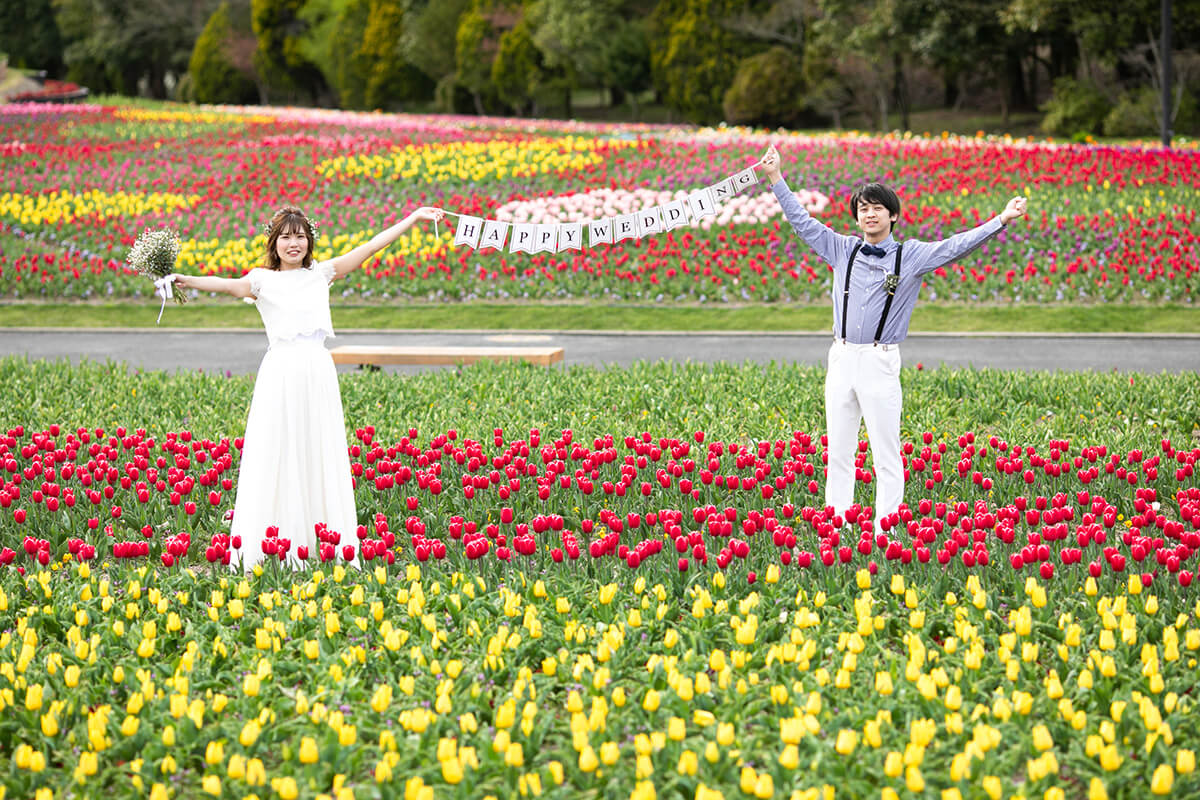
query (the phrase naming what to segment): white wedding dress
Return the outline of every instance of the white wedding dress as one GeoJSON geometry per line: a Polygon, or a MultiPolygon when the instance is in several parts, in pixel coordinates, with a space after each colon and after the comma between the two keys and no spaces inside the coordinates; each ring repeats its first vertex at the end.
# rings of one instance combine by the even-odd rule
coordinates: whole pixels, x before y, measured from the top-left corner
{"type": "Polygon", "coordinates": [[[278,528],[278,537],[291,540],[286,562],[298,568],[297,548],[307,547],[309,564],[319,563],[320,556],[315,527],[319,522],[340,534],[336,560],[341,563],[343,545],[356,545],[357,519],[342,405],[336,371],[323,339],[334,336],[327,295],[335,273],[331,262],[321,262],[308,268],[275,271],[257,267],[247,274],[270,344],[261,363],[253,392],[241,454],[231,536],[241,536],[241,547],[232,551],[231,568],[247,571],[264,559],[263,544],[269,525],[278,528]]]}

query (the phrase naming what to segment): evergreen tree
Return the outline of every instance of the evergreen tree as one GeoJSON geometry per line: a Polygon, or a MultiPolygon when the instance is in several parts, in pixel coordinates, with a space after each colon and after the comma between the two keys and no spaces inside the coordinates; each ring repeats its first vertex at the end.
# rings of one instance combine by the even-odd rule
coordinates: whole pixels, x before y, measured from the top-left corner
{"type": "Polygon", "coordinates": [[[240,104],[253,102],[256,98],[256,90],[253,82],[234,65],[230,51],[233,34],[228,3],[224,2],[213,13],[196,41],[189,63],[189,69],[194,97],[200,103],[217,103],[240,104]]]}
{"type": "Polygon", "coordinates": [[[666,27],[667,36],[652,55],[652,65],[664,94],[664,101],[694,123],[712,123],[721,119],[724,94],[732,83],[741,59],[750,54],[752,47],[744,37],[731,31],[728,21],[750,9],[750,0],[667,0],[672,7],[683,6],[678,15],[658,22],[666,27]]]}
{"type": "Polygon", "coordinates": [[[339,106],[348,109],[367,109],[366,90],[370,65],[366,62],[362,45],[369,21],[370,0],[347,0],[338,12],[330,33],[328,70],[325,76],[337,93],[339,106]]]}
{"type": "Polygon", "coordinates": [[[524,112],[530,105],[541,81],[542,57],[534,42],[528,20],[523,20],[500,37],[496,56],[492,64],[491,80],[501,99],[520,112],[524,112]]]}
{"type": "Polygon", "coordinates": [[[269,100],[294,99],[297,92],[305,92],[312,103],[316,104],[325,85],[321,72],[305,55],[304,35],[309,27],[301,14],[306,0],[251,0],[252,26],[258,45],[255,55],[255,65],[269,100]]]}
{"type": "Polygon", "coordinates": [[[460,16],[456,33],[456,82],[472,94],[477,114],[482,114],[499,107],[501,103],[492,77],[493,63],[498,53],[501,36],[516,25],[521,17],[521,8],[518,3],[505,0],[471,0],[471,6],[460,16]]]}
{"type": "Polygon", "coordinates": [[[368,66],[364,91],[364,103],[369,108],[388,108],[402,102],[429,99],[432,95],[433,84],[430,79],[404,60],[400,47],[400,41],[405,19],[404,3],[399,0],[371,0],[368,21],[360,50],[360,63],[368,66]]]}

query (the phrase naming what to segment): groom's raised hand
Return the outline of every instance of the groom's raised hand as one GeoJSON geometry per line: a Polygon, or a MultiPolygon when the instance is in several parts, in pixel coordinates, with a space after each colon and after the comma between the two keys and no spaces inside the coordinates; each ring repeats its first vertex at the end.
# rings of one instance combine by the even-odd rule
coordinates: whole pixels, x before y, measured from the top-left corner
{"type": "Polygon", "coordinates": [[[1006,225],[1013,220],[1026,214],[1027,200],[1024,196],[1015,196],[1009,200],[1005,208],[1000,215],[1001,222],[1006,225]]]}
{"type": "Polygon", "coordinates": [[[781,178],[779,154],[774,145],[770,145],[760,160],[768,181],[772,185],[778,182],[781,178]]]}

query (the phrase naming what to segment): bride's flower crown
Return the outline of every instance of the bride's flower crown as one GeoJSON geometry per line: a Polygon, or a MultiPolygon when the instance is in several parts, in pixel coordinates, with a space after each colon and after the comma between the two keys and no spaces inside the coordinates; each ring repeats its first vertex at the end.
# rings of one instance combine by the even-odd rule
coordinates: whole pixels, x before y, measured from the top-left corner
{"type": "Polygon", "coordinates": [[[319,239],[319,225],[314,221],[304,212],[297,208],[287,208],[276,212],[271,219],[262,224],[261,228],[263,235],[269,237],[275,218],[285,211],[296,214],[302,218],[312,234],[314,241],[319,239]]]}

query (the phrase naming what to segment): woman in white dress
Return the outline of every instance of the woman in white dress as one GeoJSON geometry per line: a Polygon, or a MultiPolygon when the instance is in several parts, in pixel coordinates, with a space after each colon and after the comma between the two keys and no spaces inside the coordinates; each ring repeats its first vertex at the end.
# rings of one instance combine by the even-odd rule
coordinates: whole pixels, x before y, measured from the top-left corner
{"type": "Polygon", "coordinates": [[[235,279],[175,274],[177,287],[224,293],[254,301],[263,320],[270,345],[258,372],[245,431],[231,532],[231,567],[248,571],[267,557],[284,560],[294,566],[332,556],[339,561],[356,562],[355,534],[357,521],[341,400],[335,368],[323,340],[334,335],[328,302],[330,283],[354,270],[421,220],[441,221],[442,210],[424,206],[364,244],[330,260],[313,264],[314,226],[299,208],[285,207],[272,216],[267,232],[266,265],[235,279]],[[318,525],[325,533],[318,541],[318,525]]]}

